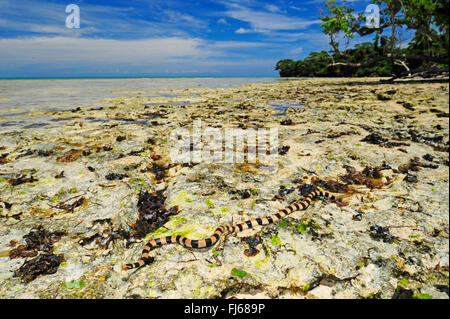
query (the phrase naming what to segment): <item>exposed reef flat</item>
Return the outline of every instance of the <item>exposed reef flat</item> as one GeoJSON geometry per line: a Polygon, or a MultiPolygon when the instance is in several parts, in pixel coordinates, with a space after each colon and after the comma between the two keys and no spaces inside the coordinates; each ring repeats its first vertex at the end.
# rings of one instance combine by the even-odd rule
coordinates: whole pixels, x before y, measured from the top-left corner
{"type": "Polygon", "coordinates": [[[88,108],[74,106],[73,110],[56,112],[44,111],[37,115],[51,117],[58,125],[54,127],[37,127],[0,134],[0,298],[386,298],[448,298],[449,272],[449,83],[381,83],[376,79],[310,79],[261,84],[247,84],[237,88],[217,89],[191,88],[166,90],[171,96],[151,96],[142,91],[107,100],[104,107],[88,108]],[[201,120],[203,128],[278,128],[279,139],[277,169],[267,170],[256,164],[201,163],[193,165],[173,163],[170,156],[172,131],[181,128],[191,130],[194,120],[201,120]],[[269,215],[303,197],[310,187],[320,187],[341,198],[337,202],[316,201],[305,211],[294,213],[279,223],[230,235],[224,243],[209,249],[189,250],[179,245],[167,245],[153,251],[154,263],[136,271],[123,271],[122,264],[138,260],[144,244],[150,238],[178,234],[194,239],[210,236],[218,225],[269,215]]]}

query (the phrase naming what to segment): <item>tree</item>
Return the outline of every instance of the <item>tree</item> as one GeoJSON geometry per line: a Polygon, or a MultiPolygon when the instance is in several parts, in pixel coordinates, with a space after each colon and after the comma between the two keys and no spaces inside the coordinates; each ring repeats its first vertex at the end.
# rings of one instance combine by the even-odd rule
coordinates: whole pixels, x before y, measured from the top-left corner
{"type": "Polygon", "coordinates": [[[290,59],[285,59],[277,62],[276,67],[275,69],[280,71],[280,76],[283,77],[294,77],[296,76],[296,72],[295,70],[296,66],[296,62],[294,60],[290,59]]]}
{"type": "Polygon", "coordinates": [[[355,14],[353,9],[343,5],[337,5],[336,0],[327,0],[325,4],[326,15],[320,17],[324,23],[320,25],[324,33],[329,36],[332,55],[331,67],[341,65],[354,68],[361,68],[372,65],[382,60],[388,61],[393,65],[402,67],[397,69],[397,74],[406,71],[412,74],[411,66],[418,70],[422,68],[431,69],[442,69],[448,71],[448,47],[449,37],[448,33],[449,19],[447,13],[449,6],[449,0],[372,0],[380,9],[380,18],[379,25],[375,27],[369,27],[364,24],[365,18],[363,13],[355,14]],[[373,55],[368,59],[354,61],[351,51],[340,49],[340,42],[353,38],[357,34],[362,37],[374,34],[373,44],[378,54],[373,55]],[[402,48],[400,40],[397,36],[398,30],[406,28],[414,31],[414,37],[407,50],[402,48]],[[390,31],[390,36],[383,35],[383,33],[390,31]]]}

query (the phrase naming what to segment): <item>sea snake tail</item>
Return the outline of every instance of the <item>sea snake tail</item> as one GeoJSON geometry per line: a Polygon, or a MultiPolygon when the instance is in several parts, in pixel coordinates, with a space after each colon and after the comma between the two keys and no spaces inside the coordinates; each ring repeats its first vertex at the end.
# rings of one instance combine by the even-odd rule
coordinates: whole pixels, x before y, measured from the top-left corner
{"type": "Polygon", "coordinates": [[[213,246],[218,241],[222,235],[241,231],[252,228],[259,225],[268,225],[276,222],[288,215],[296,211],[305,210],[308,208],[312,200],[320,196],[329,199],[334,200],[335,196],[320,189],[313,191],[306,196],[305,200],[291,205],[269,216],[251,219],[235,225],[219,225],[210,237],[198,240],[192,240],[184,236],[176,235],[162,237],[150,240],[144,247],[140,258],[137,262],[123,265],[124,270],[139,268],[154,262],[154,257],[149,256],[150,251],[165,244],[176,243],[188,248],[205,248],[213,246]]]}

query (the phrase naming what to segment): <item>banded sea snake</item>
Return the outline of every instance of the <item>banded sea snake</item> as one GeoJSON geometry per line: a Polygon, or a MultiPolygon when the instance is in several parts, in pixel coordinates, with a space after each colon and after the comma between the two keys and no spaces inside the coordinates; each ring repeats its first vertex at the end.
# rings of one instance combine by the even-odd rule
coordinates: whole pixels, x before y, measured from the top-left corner
{"type": "Polygon", "coordinates": [[[312,200],[320,196],[333,200],[335,199],[335,196],[319,189],[314,191],[313,191],[306,196],[305,200],[291,205],[281,210],[276,213],[266,217],[251,219],[235,225],[221,225],[217,227],[212,236],[198,240],[192,240],[184,236],[176,235],[162,237],[150,240],[144,247],[140,258],[137,262],[123,265],[124,270],[139,268],[149,264],[153,262],[154,257],[149,256],[149,252],[154,249],[165,244],[176,243],[188,248],[205,248],[213,246],[218,241],[222,235],[226,235],[252,228],[259,225],[268,225],[277,221],[294,212],[307,209],[312,200]]]}

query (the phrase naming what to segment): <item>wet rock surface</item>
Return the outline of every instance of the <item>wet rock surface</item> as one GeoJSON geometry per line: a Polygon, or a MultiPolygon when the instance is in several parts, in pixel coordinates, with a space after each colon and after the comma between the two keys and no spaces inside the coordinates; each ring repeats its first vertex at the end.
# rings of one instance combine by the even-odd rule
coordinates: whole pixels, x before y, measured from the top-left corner
{"type": "Polygon", "coordinates": [[[72,111],[44,112],[61,125],[57,127],[33,128],[0,134],[0,298],[215,298],[418,298],[423,297],[448,298],[449,258],[448,83],[401,83],[381,84],[375,79],[312,79],[263,84],[247,84],[238,88],[220,89],[193,88],[168,90],[174,97],[149,96],[143,93],[106,100],[104,107],[87,109],[75,105],[72,111]],[[175,142],[170,133],[180,128],[191,130],[193,122],[199,118],[203,128],[278,128],[279,138],[277,167],[268,168],[257,164],[173,163],[169,153],[175,142]],[[305,211],[293,213],[278,223],[233,234],[210,249],[188,249],[176,244],[166,245],[151,252],[155,263],[135,271],[122,271],[122,264],[137,261],[147,239],[179,234],[196,240],[210,236],[218,225],[267,216],[297,201],[317,187],[330,191],[339,198],[335,201],[319,198],[305,211]],[[303,108],[288,108],[282,113],[272,105],[298,105],[303,108]]]}

